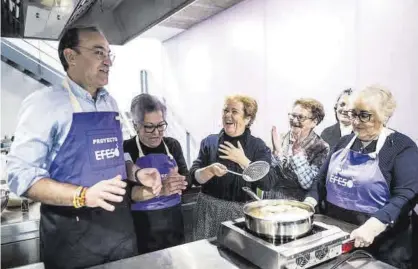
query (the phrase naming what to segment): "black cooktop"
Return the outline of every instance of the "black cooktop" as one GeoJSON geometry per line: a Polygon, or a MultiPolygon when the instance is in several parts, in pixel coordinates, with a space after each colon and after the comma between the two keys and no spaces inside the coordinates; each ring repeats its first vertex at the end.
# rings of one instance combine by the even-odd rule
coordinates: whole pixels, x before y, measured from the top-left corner
{"type": "Polygon", "coordinates": [[[258,234],[248,229],[247,228],[244,221],[240,222],[234,223],[235,226],[252,234],[265,241],[273,244],[277,246],[280,245],[291,242],[291,241],[315,234],[322,231],[326,230],[326,228],[313,224],[312,227],[311,231],[306,234],[302,236],[297,238],[283,237],[277,237],[271,238],[273,237],[267,237],[263,235],[258,234]]]}

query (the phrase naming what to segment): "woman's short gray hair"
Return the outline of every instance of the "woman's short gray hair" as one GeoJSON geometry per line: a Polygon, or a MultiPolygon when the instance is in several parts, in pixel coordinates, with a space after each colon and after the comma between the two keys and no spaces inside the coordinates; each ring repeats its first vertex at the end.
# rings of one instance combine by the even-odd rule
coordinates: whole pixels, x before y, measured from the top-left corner
{"type": "Polygon", "coordinates": [[[161,111],[163,115],[164,121],[166,117],[166,106],[156,97],[152,95],[148,94],[141,94],[136,96],[132,99],[131,106],[131,113],[134,123],[142,123],[144,119],[146,113],[156,112],[161,111]]]}
{"type": "Polygon", "coordinates": [[[385,125],[393,114],[396,108],[396,102],[394,97],[391,92],[387,89],[379,85],[372,85],[360,91],[355,93],[352,97],[355,101],[359,99],[367,102],[373,106],[379,120],[385,125]]]}

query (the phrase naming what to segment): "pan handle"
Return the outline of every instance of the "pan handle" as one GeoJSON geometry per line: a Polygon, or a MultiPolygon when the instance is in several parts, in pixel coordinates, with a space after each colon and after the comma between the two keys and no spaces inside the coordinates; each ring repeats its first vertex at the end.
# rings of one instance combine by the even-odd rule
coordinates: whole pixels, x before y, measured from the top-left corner
{"type": "Polygon", "coordinates": [[[258,201],[263,200],[255,194],[249,187],[242,187],[242,190],[245,192],[254,199],[258,201]]]}

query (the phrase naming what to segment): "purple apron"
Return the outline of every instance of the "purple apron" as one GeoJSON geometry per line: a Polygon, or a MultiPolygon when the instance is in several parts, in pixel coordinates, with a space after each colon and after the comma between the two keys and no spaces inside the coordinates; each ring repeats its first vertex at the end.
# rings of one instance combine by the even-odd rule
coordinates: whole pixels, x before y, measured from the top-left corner
{"type": "MultiPolygon", "coordinates": [[[[387,137],[391,131],[384,129],[378,139],[375,153],[363,154],[355,152],[350,149],[356,139],[356,135],[345,148],[337,151],[332,155],[328,169],[326,185],[327,197],[327,215],[358,225],[362,224],[374,213],[386,205],[389,200],[391,195],[389,187],[379,167],[379,163],[378,154],[384,144],[387,137]]],[[[412,248],[411,233],[408,228],[409,222],[402,219],[392,228],[390,228],[375,238],[373,244],[365,249],[380,260],[402,269],[409,268],[412,257],[412,248]]]]}
{"type": "Polygon", "coordinates": [[[374,213],[385,205],[390,198],[390,191],[386,181],[379,167],[379,160],[377,156],[385,141],[389,131],[384,130],[377,140],[376,152],[368,154],[364,154],[353,151],[350,149],[356,139],[355,135],[346,147],[335,152],[331,157],[328,169],[326,184],[327,196],[326,198],[329,203],[345,209],[370,214],[374,213]]]}
{"type": "MultiPolygon", "coordinates": [[[[159,172],[161,176],[163,182],[171,169],[177,166],[175,159],[173,158],[164,142],[163,141],[167,154],[148,154],[144,156],[140,145],[138,136],[136,136],[136,143],[138,148],[139,154],[135,164],[142,168],[156,168],[159,172]]],[[[156,210],[171,207],[177,205],[181,202],[181,198],[179,194],[174,194],[170,196],[160,196],[150,199],[146,201],[136,202],[132,202],[131,210],[138,211],[156,210]]]]}
{"type": "MultiPolygon", "coordinates": [[[[177,194],[167,196],[161,196],[142,202],[132,202],[131,208],[136,232],[139,253],[142,254],[159,250],[175,246],[184,243],[184,226],[181,207],[181,196],[177,194]]],[[[177,166],[176,161],[170,153],[166,145],[163,141],[167,155],[165,154],[150,154],[144,155],[140,145],[138,136],[136,136],[136,143],[139,153],[136,163],[140,168],[156,168],[160,173],[163,181],[171,169],[177,166]]]]}
{"type": "MultiPolygon", "coordinates": [[[[134,237],[134,227],[128,204],[129,200],[126,194],[123,202],[114,204],[115,210],[110,212],[100,208],[82,208],[76,209],[72,207],[46,205],[42,203],[41,210],[40,233],[41,249],[41,256],[46,268],[84,268],[95,265],[132,256],[137,253],[137,246],[134,237]]],[[[127,178],[124,158],[123,154],[121,126],[117,112],[83,112],[79,103],[69,87],[68,81],[64,79],[63,86],[68,91],[71,103],[74,109],[71,128],[64,142],[49,169],[50,177],[59,182],[82,186],[90,187],[102,180],[110,179],[120,174],[123,179],[127,178]]]]}

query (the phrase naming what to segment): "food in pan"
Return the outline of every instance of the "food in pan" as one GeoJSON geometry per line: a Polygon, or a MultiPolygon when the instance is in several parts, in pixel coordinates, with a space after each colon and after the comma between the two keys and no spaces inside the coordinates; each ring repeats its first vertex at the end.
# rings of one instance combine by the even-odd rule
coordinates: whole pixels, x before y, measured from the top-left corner
{"type": "Polygon", "coordinates": [[[310,217],[310,212],[302,208],[290,205],[285,205],[281,204],[279,205],[270,205],[258,207],[254,208],[249,211],[249,215],[258,218],[275,221],[294,221],[310,217]]]}

